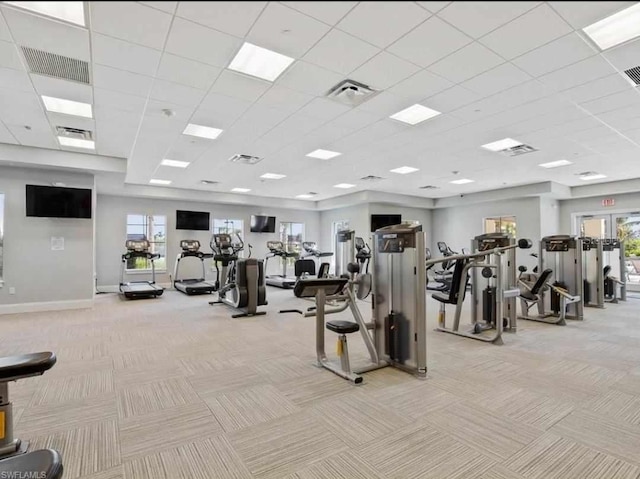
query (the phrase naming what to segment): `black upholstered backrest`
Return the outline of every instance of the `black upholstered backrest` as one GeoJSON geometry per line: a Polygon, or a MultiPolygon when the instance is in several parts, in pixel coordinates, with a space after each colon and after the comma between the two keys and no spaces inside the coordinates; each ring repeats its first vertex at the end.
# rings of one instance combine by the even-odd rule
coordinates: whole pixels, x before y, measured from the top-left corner
{"type": "Polygon", "coordinates": [[[612,269],[610,265],[606,265],[603,269],[603,275],[606,280],[610,274],[612,269]]]}
{"type": "MultiPolygon", "coordinates": [[[[455,261],[455,265],[450,287],[449,294],[449,302],[452,304],[457,303],[459,291],[463,278],[462,278],[464,269],[467,264],[468,260],[462,258],[455,261]]],[[[465,279],[464,277],[465,287],[468,282],[468,276],[465,279]]]]}
{"type": "Polygon", "coordinates": [[[549,280],[553,272],[551,269],[545,269],[540,275],[535,283],[531,289],[531,294],[537,295],[539,292],[549,280]]]}

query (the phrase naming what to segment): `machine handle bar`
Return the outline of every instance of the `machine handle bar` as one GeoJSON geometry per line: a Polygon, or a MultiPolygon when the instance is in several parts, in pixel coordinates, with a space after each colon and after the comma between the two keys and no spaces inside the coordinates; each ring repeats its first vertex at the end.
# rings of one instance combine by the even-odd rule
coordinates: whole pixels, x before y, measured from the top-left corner
{"type": "Polygon", "coordinates": [[[518,248],[526,249],[531,247],[532,245],[531,241],[527,239],[520,239],[517,244],[492,249],[472,254],[458,254],[426,261],[425,265],[427,266],[460,259],[471,259],[484,257],[489,255],[501,253],[508,250],[518,248]]]}

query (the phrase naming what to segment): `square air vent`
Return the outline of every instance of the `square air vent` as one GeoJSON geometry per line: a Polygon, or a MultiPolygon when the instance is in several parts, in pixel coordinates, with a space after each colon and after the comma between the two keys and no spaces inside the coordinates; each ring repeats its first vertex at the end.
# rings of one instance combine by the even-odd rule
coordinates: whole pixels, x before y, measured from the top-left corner
{"type": "Polygon", "coordinates": [[[66,137],[71,138],[83,140],[93,140],[93,136],[91,131],[77,128],[66,127],[62,126],[56,126],[56,131],[58,136],[66,137]]]}
{"type": "Polygon", "coordinates": [[[628,78],[632,83],[632,84],[636,86],[640,85],[640,66],[637,66],[630,69],[624,71],[628,78]]]}
{"type": "Polygon", "coordinates": [[[230,162],[244,164],[253,165],[263,160],[262,159],[262,158],[254,156],[243,154],[237,154],[232,156],[229,160],[230,162]]]}
{"type": "Polygon", "coordinates": [[[219,182],[218,181],[210,180],[201,180],[201,183],[209,186],[219,184],[219,182]]]}
{"type": "Polygon", "coordinates": [[[84,61],[31,48],[23,46],[21,48],[27,64],[31,72],[56,78],[73,81],[85,84],[90,84],[89,64],[84,61]]]}
{"type": "Polygon", "coordinates": [[[329,90],[326,96],[329,98],[344,104],[354,107],[359,105],[377,94],[377,91],[368,86],[353,80],[346,79],[342,81],[329,90]]]}
{"type": "Polygon", "coordinates": [[[371,175],[367,175],[369,176],[362,177],[361,180],[366,181],[372,182],[377,181],[383,180],[384,178],[377,176],[371,175]]]}
{"type": "Polygon", "coordinates": [[[438,187],[433,185],[427,185],[419,187],[419,189],[438,189],[438,187]]]}
{"type": "Polygon", "coordinates": [[[523,144],[508,148],[500,151],[500,153],[506,156],[512,157],[522,155],[528,153],[537,151],[536,149],[528,145],[523,144]]]}

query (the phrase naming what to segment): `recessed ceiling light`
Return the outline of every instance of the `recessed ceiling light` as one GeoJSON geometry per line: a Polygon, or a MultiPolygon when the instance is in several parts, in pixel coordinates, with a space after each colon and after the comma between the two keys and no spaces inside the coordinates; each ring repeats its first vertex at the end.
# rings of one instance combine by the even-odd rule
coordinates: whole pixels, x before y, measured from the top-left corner
{"type": "Polygon", "coordinates": [[[317,149],[307,154],[306,156],[309,157],[325,160],[331,159],[333,158],[341,155],[341,153],[328,150],[321,149],[317,149]]]}
{"type": "Polygon", "coordinates": [[[95,149],[95,142],[92,140],[88,140],[58,136],[58,140],[61,146],[66,146],[79,148],[90,149],[95,149]]]}
{"type": "Polygon", "coordinates": [[[164,159],[161,161],[161,165],[165,166],[183,168],[187,168],[190,164],[190,162],[174,160],[170,159],[164,159]]]}
{"type": "Polygon", "coordinates": [[[640,36],[640,3],[638,3],[605,18],[584,28],[583,31],[597,44],[600,49],[604,50],[640,36]]]}
{"type": "Polygon", "coordinates": [[[395,169],[390,170],[390,172],[400,174],[407,174],[419,171],[419,169],[407,166],[403,166],[395,169]]]}
{"type": "Polygon", "coordinates": [[[252,191],[250,190],[252,189],[244,188],[240,188],[236,187],[231,190],[232,192],[245,193],[252,191]]]}
{"type": "Polygon", "coordinates": [[[294,60],[294,59],[276,52],[245,42],[230,64],[228,68],[249,75],[270,81],[274,81],[294,60]]]}
{"type": "Polygon", "coordinates": [[[4,3],[24,9],[79,25],[85,26],[84,7],[84,2],[80,1],[38,1],[14,2],[10,1],[4,3]]]}
{"type": "Polygon", "coordinates": [[[442,113],[419,104],[415,104],[407,108],[390,116],[390,118],[412,125],[415,125],[421,122],[439,115],[442,113]]]}
{"type": "Polygon", "coordinates": [[[194,124],[189,123],[183,132],[183,134],[193,136],[209,139],[216,139],[223,131],[223,130],[211,127],[194,124]]]}
{"type": "Polygon", "coordinates": [[[588,174],[580,175],[580,179],[584,181],[587,181],[600,179],[607,178],[607,176],[602,174],[592,173],[588,174]]]}
{"type": "Polygon", "coordinates": [[[286,177],[286,175],[280,174],[268,173],[266,173],[262,175],[259,177],[266,179],[271,179],[278,180],[286,177]]]}
{"type": "Polygon", "coordinates": [[[452,184],[461,185],[471,183],[475,182],[473,181],[475,180],[467,179],[458,179],[460,180],[456,180],[449,182],[452,184]]]}
{"type": "Polygon", "coordinates": [[[314,195],[308,194],[299,194],[301,195],[297,195],[296,198],[303,199],[309,199],[314,197],[314,195]]]}
{"type": "Polygon", "coordinates": [[[504,139],[483,145],[482,144],[482,148],[495,152],[498,152],[507,149],[522,145],[522,142],[509,138],[504,138],[504,139]]]}
{"type": "Polygon", "coordinates": [[[77,116],[88,118],[92,118],[92,108],[91,104],[69,100],[41,95],[42,99],[47,110],[51,112],[77,116]]]}
{"type": "Polygon", "coordinates": [[[158,185],[169,185],[173,182],[170,180],[156,179],[152,179],[148,182],[151,184],[158,185]]]}
{"type": "Polygon", "coordinates": [[[572,162],[562,159],[564,160],[560,160],[539,164],[538,166],[545,168],[555,168],[559,167],[566,166],[573,164],[572,162]]]}
{"type": "Polygon", "coordinates": [[[347,189],[355,187],[356,185],[345,183],[342,183],[334,185],[335,188],[347,189]]]}

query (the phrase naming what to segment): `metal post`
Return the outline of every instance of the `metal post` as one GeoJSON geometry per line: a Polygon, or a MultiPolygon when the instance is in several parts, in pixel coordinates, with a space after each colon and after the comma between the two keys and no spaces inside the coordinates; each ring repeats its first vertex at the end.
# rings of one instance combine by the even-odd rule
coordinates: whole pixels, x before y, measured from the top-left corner
{"type": "Polygon", "coordinates": [[[326,295],[325,290],[319,289],[316,294],[316,342],[317,364],[318,366],[322,366],[327,360],[325,349],[324,322],[324,318],[326,295]]]}

